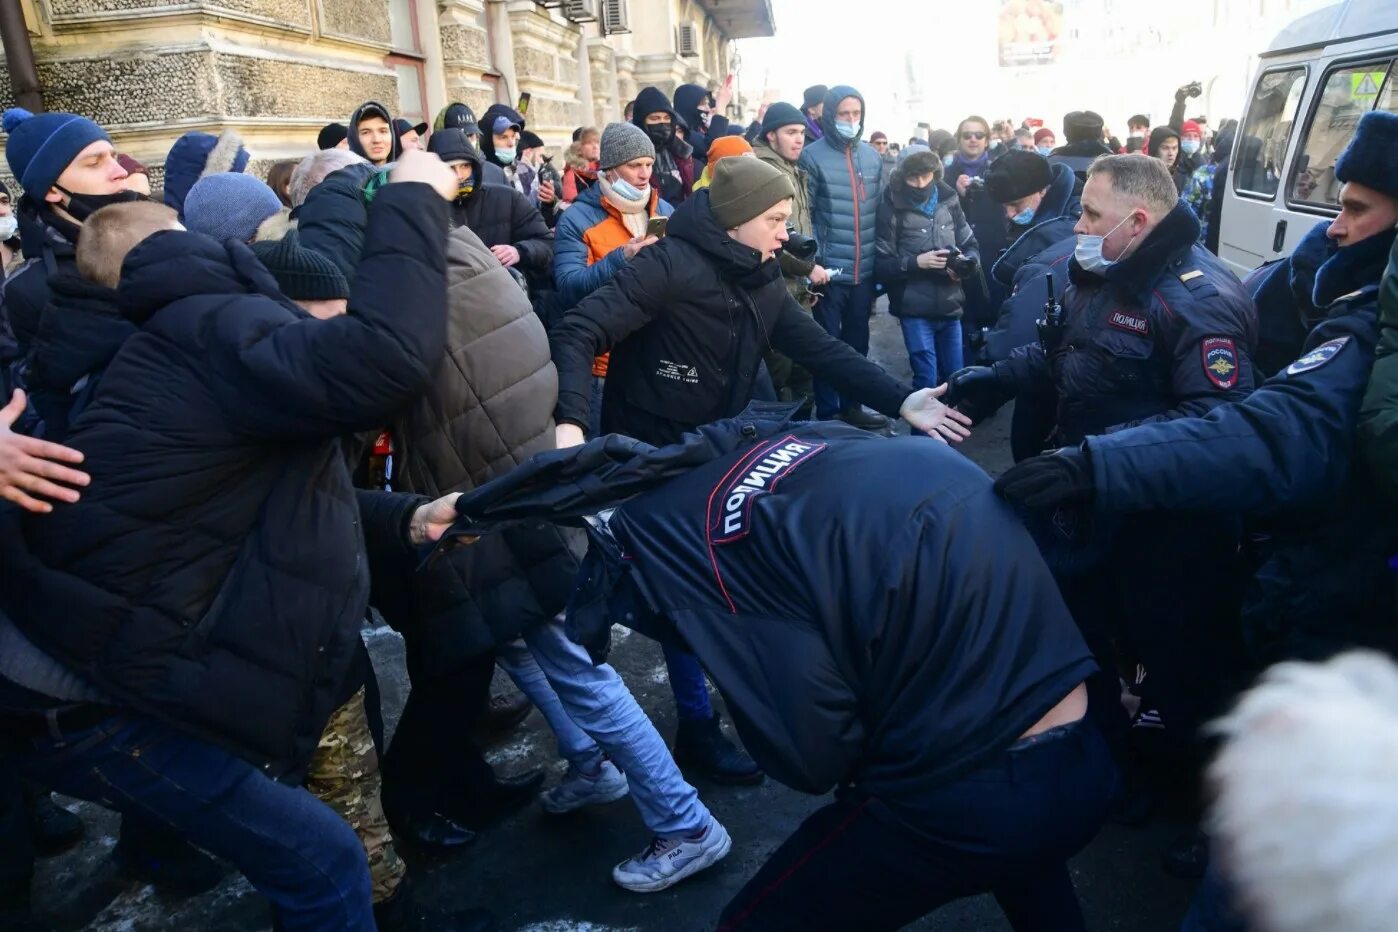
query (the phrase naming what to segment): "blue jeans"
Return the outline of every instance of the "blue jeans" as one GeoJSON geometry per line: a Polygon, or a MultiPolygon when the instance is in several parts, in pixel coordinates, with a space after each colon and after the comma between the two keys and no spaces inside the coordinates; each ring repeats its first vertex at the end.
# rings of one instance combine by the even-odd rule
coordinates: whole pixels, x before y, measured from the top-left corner
{"type": "Polygon", "coordinates": [[[695,655],[678,647],[662,644],[662,650],[667,667],[668,678],[676,702],[677,716],[682,721],[708,721],[714,714],[710,700],[707,683],[703,669],[695,655]]]}
{"type": "Polygon", "coordinates": [[[27,743],[19,749],[18,766],[25,777],[59,792],[98,803],[113,810],[149,818],[167,826],[197,846],[233,863],[275,908],[279,928],[289,931],[329,929],[374,932],[376,927],[371,904],[371,883],[364,849],[348,823],[304,789],[272,781],[250,763],[153,720],[122,713],[81,731],[27,743]]]}
{"type": "Polygon", "coordinates": [[[562,621],[555,620],[527,628],[522,637],[570,720],[596,744],[586,751],[580,743],[574,743],[575,753],[589,755],[569,762],[590,770],[600,762],[602,751],[627,775],[632,797],[646,826],[655,835],[668,838],[697,832],[709,823],[710,815],[694,788],[686,782],[662,738],[610,664],[593,664],[585,649],[567,638],[562,621]]]}
{"type": "MultiPolygon", "coordinates": [[[[866,278],[858,284],[831,284],[826,286],[824,296],[817,301],[813,309],[814,318],[827,332],[850,345],[858,353],[867,357],[869,346],[869,319],[875,292],[872,280],[866,278]]],[[[830,419],[840,412],[858,403],[858,399],[842,398],[834,387],[816,377],[814,384],[817,419],[830,419]]]]}
{"type": "Polygon", "coordinates": [[[913,374],[914,387],[918,389],[934,387],[945,381],[948,376],[963,366],[962,326],[960,319],[905,317],[899,319],[913,374]]]}

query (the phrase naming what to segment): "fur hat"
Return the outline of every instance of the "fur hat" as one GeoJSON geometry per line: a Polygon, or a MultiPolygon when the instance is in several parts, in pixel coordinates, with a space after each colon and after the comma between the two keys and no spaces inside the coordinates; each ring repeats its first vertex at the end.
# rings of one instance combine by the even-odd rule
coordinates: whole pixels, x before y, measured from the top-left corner
{"type": "Polygon", "coordinates": [[[1072,111],[1065,115],[1063,122],[1064,134],[1068,143],[1083,141],[1101,141],[1104,125],[1104,120],[1098,113],[1090,111],[1072,111]]]}
{"type": "Polygon", "coordinates": [[[1343,183],[1351,181],[1374,189],[1392,197],[1398,198],[1398,114],[1375,110],[1367,113],[1360,119],[1356,131],[1349,144],[1337,159],[1334,168],[1335,177],[1343,183]]]}
{"type": "Polygon", "coordinates": [[[1007,204],[1043,190],[1049,186],[1052,180],[1052,171],[1046,158],[1038,153],[1015,149],[1007,152],[992,163],[985,177],[985,190],[995,202],[1002,204],[1007,204]]]}
{"type": "Polygon", "coordinates": [[[241,173],[246,169],[250,156],[236,130],[228,129],[216,137],[208,133],[188,132],[178,138],[166,157],[164,179],[164,202],[183,216],[185,199],[195,183],[203,177],[226,173],[241,173]]]}

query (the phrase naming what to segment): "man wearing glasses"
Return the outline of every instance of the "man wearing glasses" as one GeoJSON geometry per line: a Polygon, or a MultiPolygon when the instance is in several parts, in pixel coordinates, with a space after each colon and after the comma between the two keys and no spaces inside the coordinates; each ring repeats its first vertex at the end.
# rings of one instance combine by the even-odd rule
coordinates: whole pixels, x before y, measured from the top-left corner
{"type": "MultiPolygon", "coordinates": [[[[958,125],[955,140],[958,147],[945,174],[945,182],[954,187],[961,199],[962,208],[973,230],[986,262],[991,263],[1008,244],[1008,232],[1002,207],[984,192],[984,178],[992,161],[989,149],[991,139],[990,124],[981,116],[969,116],[958,125]]],[[[966,300],[963,330],[967,343],[967,359],[975,358],[978,353],[980,331],[995,320],[1000,305],[1007,295],[1003,285],[983,275],[975,275],[963,282],[966,300]]]]}
{"type": "Polygon", "coordinates": [[[886,187],[896,162],[896,154],[891,151],[889,141],[885,133],[881,131],[876,131],[870,137],[870,144],[878,155],[881,161],[881,183],[886,187]]]}

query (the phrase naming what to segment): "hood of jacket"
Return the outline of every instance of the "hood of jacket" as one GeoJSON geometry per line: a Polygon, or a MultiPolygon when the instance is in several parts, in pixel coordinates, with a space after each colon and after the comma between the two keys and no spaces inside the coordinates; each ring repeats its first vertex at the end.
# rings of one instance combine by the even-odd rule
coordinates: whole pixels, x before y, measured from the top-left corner
{"type": "Polygon", "coordinates": [[[862,141],[867,115],[867,110],[863,95],[853,87],[844,85],[830,87],[825,98],[820,124],[824,139],[833,147],[848,149],[862,141]],[[849,97],[856,97],[861,103],[861,118],[858,135],[853,139],[846,139],[837,132],[836,127],[835,113],[840,101],[849,97]]]}
{"type": "Polygon", "coordinates": [[[505,116],[510,122],[519,125],[521,134],[526,126],[524,117],[516,110],[504,104],[497,103],[491,105],[481,117],[478,123],[481,134],[481,140],[480,147],[485,159],[503,167],[504,163],[500,162],[496,155],[495,150],[492,127],[497,117],[505,116]]]}
{"type": "Polygon", "coordinates": [[[348,127],[348,146],[351,151],[367,160],[368,156],[359,141],[358,132],[360,121],[367,117],[378,117],[387,122],[390,128],[391,148],[386,164],[394,162],[402,155],[401,143],[397,134],[393,129],[393,119],[387,108],[383,104],[369,100],[356,109],[352,115],[348,127]]]}
{"type": "Polygon", "coordinates": [[[775,259],[764,262],[759,252],[733,239],[714,217],[710,205],[710,191],[706,188],[696,193],[675,209],[668,222],[667,235],[683,240],[703,253],[712,261],[723,276],[732,280],[741,280],[750,285],[758,283],[751,276],[774,278],[781,276],[779,264],[775,259]]]}
{"type": "Polygon", "coordinates": [[[267,297],[301,314],[297,306],[282,295],[275,280],[247,245],[231,240],[223,244],[201,234],[172,230],[155,233],[131,251],[123,264],[122,275],[117,292],[120,311],[124,318],[137,326],[143,326],[160,310],[183,299],[196,296],[216,296],[259,295],[267,297]]]}
{"type": "Polygon", "coordinates": [[[30,384],[35,387],[69,392],[80,378],[105,367],[126,339],[137,331],[135,326],[123,316],[118,308],[116,291],[88,281],[77,274],[60,272],[49,279],[50,302],[41,318],[33,347],[34,366],[30,384]]]}
{"type": "Polygon", "coordinates": [[[1173,137],[1179,143],[1180,133],[1168,126],[1158,126],[1151,130],[1146,147],[1143,151],[1147,154],[1156,157],[1159,150],[1159,146],[1165,141],[1173,137]]]}
{"type": "MultiPolygon", "coordinates": [[[[1389,254],[1398,235],[1398,230],[1390,228],[1346,247],[1338,247],[1329,239],[1333,252],[1316,270],[1311,299],[1315,307],[1322,310],[1338,299],[1365,286],[1376,285],[1383,279],[1389,258],[1389,254]]],[[[1325,225],[1317,225],[1317,229],[1323,229],[1325,225]]]]}
{"type": "MultiPolygon", "coordinates": [[[[1132,254],[1108,268],[1105,273],[1105,280],[1128,293],[1144,299],[1174,256],[1189,249],[1197,242],[1201,227],[1192,209],[1180,201],[1160,222],[1132,254]]],[[[1103,278],[1083,270],[1075,258],[1069,262],[1070,279],[1077,284],[1103,278]]]]}
{"type": "Polygon", "coordinates": [[[703,131],[703,120],[698,108],[700,103],[706,100],[709,95],[707,89],[696,84],[683,84],[676,88],[674,95],[674,110],[681,118],[691,131],[703,131]]]}
{"type": "Polygon", "coordinates": [[[669,98],[659,89],[649,85],[640,91],[634,102],[632,123],[644,130],[646,117],[653,113],[660,112],[669,113],[673,121],[677,126],[683,124],[686,129],[690,129],[690,124],[681,115],[671,103],[669,98]]]}

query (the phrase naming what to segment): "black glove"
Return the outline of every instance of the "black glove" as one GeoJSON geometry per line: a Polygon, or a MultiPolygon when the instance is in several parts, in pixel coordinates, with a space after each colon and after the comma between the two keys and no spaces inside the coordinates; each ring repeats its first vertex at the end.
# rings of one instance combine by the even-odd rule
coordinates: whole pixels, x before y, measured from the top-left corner
{"type": "Polygon", "coordinates": [[[1202,93],[1202,85],[1196,81],[1180,87],[1176,90],[1175,97],[1176,101],[1181,101],[1187,98],[1198,98],[1202,93]]]}
{"type": "Polygon", "coordinates": [[[1067,503],[1085,503],[1091,500],[1094,490],[1090,457],[1086,452],[1075,448],[1062,448],[1051,453],[1030,458],[1013,467],[997,479],[994,485],[995,491],[1004,497],[1033,509],[1048,509],[1067,503]]]}
{"type": "Polygon", "coordinates": [[[942,399],[943,403],[958,410],[972,418],[973,422],[978,423],[992,414],[1013,397],[1013,392],[1005,386],[994,366],[972,366],[959,369],[948,378],[948,391],[942,399]]]}

